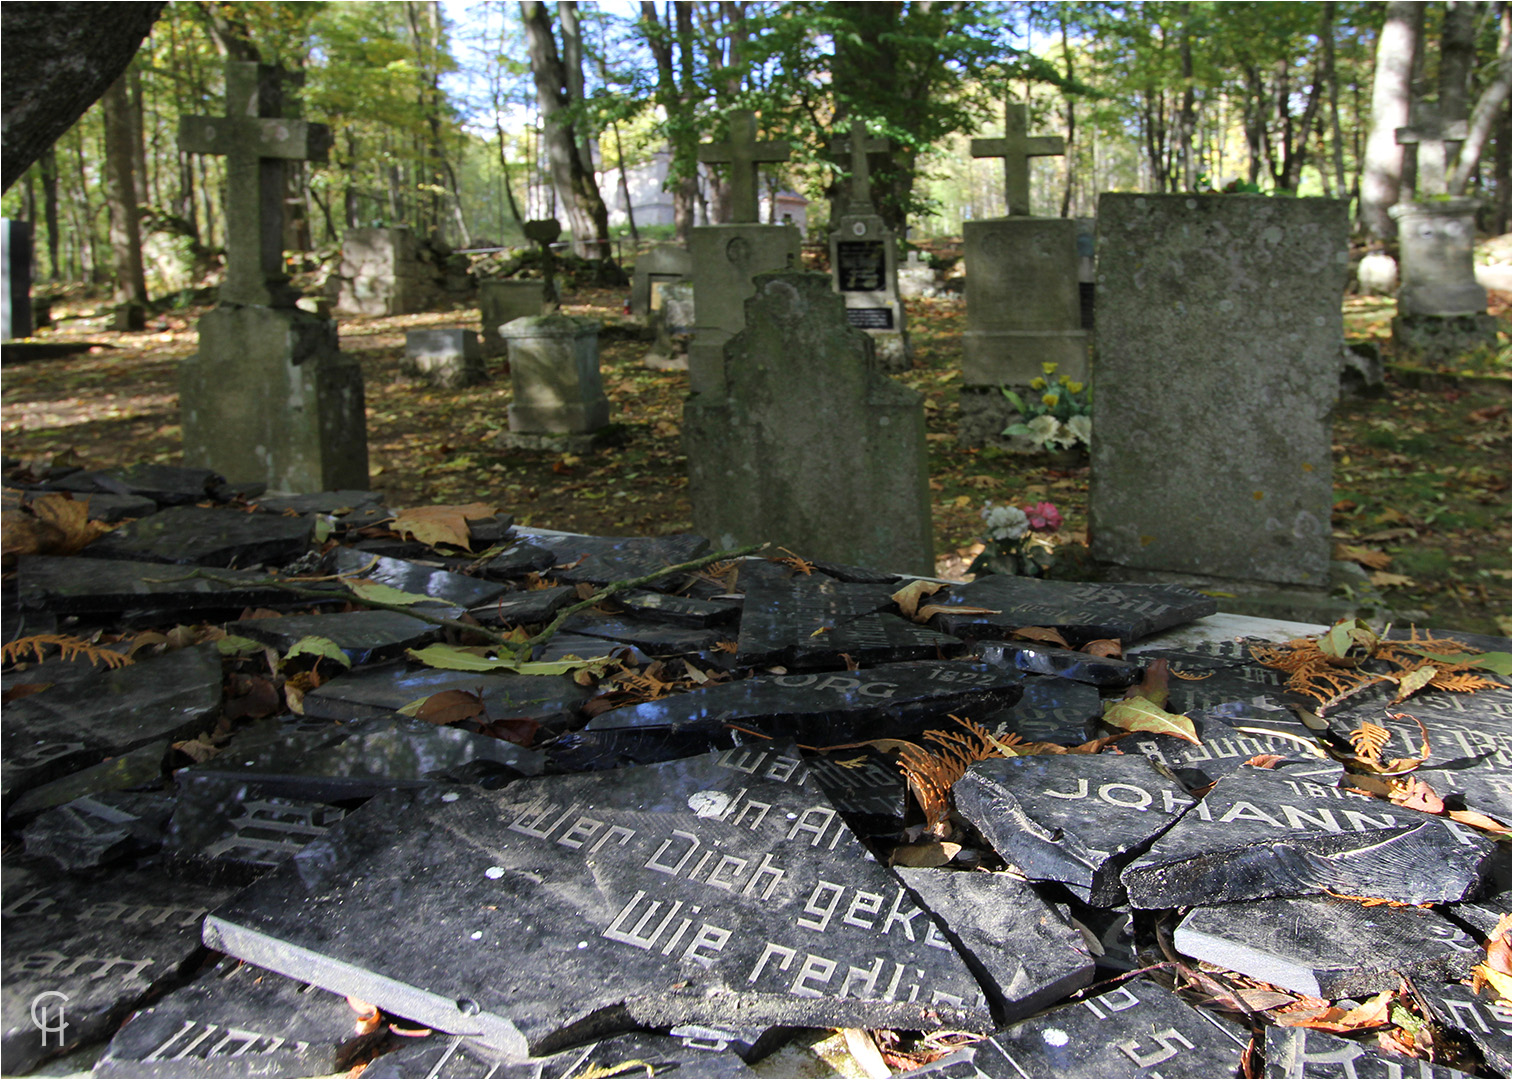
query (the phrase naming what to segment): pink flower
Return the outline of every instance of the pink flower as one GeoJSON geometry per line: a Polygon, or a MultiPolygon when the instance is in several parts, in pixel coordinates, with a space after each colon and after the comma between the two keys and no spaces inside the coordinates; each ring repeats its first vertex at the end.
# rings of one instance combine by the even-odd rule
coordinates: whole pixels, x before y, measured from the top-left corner
{"type": "Polygon", "coordinates": [[[1025,508],[1025,512],[1029,520],[1030,528],[1035,531],[1054,531],[1060,528],[1063,522],[1062,516],[1052,502],[1041,502],[1025,508]]]}

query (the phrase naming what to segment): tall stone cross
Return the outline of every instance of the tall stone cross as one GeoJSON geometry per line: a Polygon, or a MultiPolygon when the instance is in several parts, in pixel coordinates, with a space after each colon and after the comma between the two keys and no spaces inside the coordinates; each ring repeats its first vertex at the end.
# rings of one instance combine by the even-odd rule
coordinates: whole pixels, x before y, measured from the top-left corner
{"type": "Polygon", "coordinates": [[[222,303],[292,308],[298,295],[289,285],[283,262],[284,162],[294,160],[325,161],[332,140],[328,126],[283,117],[282,83],[287,76],[279,68],[248,62],[226,62],[227,110],[226,117],[181,117],[178,143],[182,152],[224,155],[227,159],[227,274],[219,295],[222,303]]]}
{"type": "Polygon", "coordinates": [[[1469,134],[1465,120],[1445,121],[1436,115],[1427,112],[1421,115],[1414,126],[1395,129],[1397,144],[1416,147],[1417,169],[1414,195],[1417,200],[1448,194],[1448,173],[1449,155],[1446,144],[1464,142],[1469,134]]]}
{"type": "Polygon", "coordinates": [[[790,145],[783,141],[756,142],[756,115],[752,110],[738,109],[728,113],[730,136],[728,141],[701,145],[698,151],[698,160],[705,163],[730,165],[731,212],[734,223],[755,223],[759,221],[757,190],[757,165],[762,162],[786,162],[790,155],[790,145]]]}
{"type": "Polygon", "coordinates": [[[850,204],[847,209],[852,213],[864,213],[873,209],[870,176],[867,157],[868,153],[887,151],[890,145],[887,139],[879,138],[867,139],[865,122],[852,120],[849,136],[836,137],[830,143],[832,151],[839,153],[849,153],[851,161],[851,183],[850,204]]]}
{"type": "Polygon", "coordinates": [[[1005,105],[1005,135],[998,139],[972,139],[970,152],[974,158],[1000,157],[1004,160],[1005,180],[1005,194],[1008,216],[1029,216],[1031,212],[1030,202],[1029,159],[1033,157],[1063,155],[1065,151],[1064,139],[1059,136],[1028,136],[1028,109],[1026,105],[1010,102],[1005,105]]]}

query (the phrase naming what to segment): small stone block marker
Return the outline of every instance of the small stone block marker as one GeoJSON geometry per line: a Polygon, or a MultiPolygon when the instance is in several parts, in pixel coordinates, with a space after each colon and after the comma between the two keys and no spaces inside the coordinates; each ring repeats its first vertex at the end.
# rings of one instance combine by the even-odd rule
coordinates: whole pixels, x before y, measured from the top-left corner
{"type": "Polygon", "coordinates": [[[1340,200],[1180,195],[1110,195],[1100,198],[1096,360],[1093,375],[1098,395],[1097,436],[1091,449],[1090,529],[1094,559],[1136,569],[1315,587],[1328,584],[1332,490],[1331,413],[1338,396],[1342,293],[1347,275],[1347,205],[1340,200]]]}
{"type": "Polygon", "coordinates": [[[695,527],[724,546],[770,540],[812,557],[923,575],[934,571],[922,400],[918,393],[887,378],[878,369],[870,339],[846,323],[843,303],[824,274],[779,272],[757,276],[755,296],[747,302],[747,328],[726,345],[726,391],[695,394],[684,408],[684,426],[695,527]]]}
{"type": "Polygon", "coordinates": [[[598,324],[595,320],[561,315],[519,318],[498,328],[508,347],[513,400],[508,410],[510,432],[519,435],[559,435],[592,434],[609,423],[609,404],[601,383],[598,352],[598,324]]]}
{"type": "Polygon", "coordinates": [[[406,331],[406,355],[400,369],[407,375],[422,379],[440,388],[453,389],[477,384],[487,380],[487,374],[476,331],[454,327],[406,331]]]}

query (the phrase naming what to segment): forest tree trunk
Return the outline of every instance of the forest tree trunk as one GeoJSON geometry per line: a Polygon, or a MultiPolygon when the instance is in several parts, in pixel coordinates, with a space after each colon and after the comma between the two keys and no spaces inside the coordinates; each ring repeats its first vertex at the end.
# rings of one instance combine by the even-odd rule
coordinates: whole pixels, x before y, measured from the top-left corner
{"type": "Polygon", "coordinates": [[[108,88],[102,100],[106,150],[106,196],[110,220],[110,237],[114,262],[115,286],[114,302],[118,306],[146,306],[147,296],[142,260],[140,226],[135,173],[136,154],[134,147],[136,140],[127,78],[123,74],[108,88]]]}
{"type": "Polygon", "coordinates": [[[1422,6],[1414,0],[1390,0],[1377,44],[1372,96],[1371,129],[1367,142],[1359,205],[1360,217],[1372,238],[1380,242],[1394,238],[1397,230],[1388,210],[1398,199],[1403,170],[1403,149],[1396,141],[1396,129],[1408,125],[1412,75],[1416,41],[1415,26],[1422,6]]]}

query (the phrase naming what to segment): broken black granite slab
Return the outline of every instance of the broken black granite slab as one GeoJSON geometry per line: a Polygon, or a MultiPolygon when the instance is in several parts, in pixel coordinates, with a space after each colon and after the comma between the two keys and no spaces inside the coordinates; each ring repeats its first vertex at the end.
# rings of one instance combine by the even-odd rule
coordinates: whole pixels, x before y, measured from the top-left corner
{"type": "Polygon", "coordinates": [[[912,1077],[948,1077],[1097,1078],[1232,1077],[1240,1075],[1242,1058],[1249,1042],[1249,1032],[1233,1027],[1146,979],[1131,979],[1097,996],[1045,1012],[905,1075],[912,1077]]]}
{"type": "Polygon", "coordinates": [[[991,1028],[985,998],[969,970],[907,893],[852,835],[805,768],[796,748],[768,744],[610,774],[528,779],[493,794],[462,786],[378,797],[336,829],[216,912],[206,927],[206,943],[254,963],[305,978],[443,1032],[481,1038],[503,1053],[541,1054],[625,1028],[703,1024],[991,1028]],[[424,914],[400,937],[359,932],[396,910],[424,914]]]}
{"type": "Polygon", "coordinates": [[[504,1060],[486,1045],[456,1036],[434,1035],[374,1060],[360,1075],[366,1080],[474,1078],[537,1080],[603,1076],[644,1076],[686,1078],[741,1078],[755,1075],[733,1051],[704,1049],[687,1041],[650,1033],[623,1034],[546,1057],[519,1061],[504,1060]]]}
{"type": "Polygon", "coordinates": [[[447,671],[397,661],[365,666],[332,679],[304,696],[303,703],[307,717],[341,720],[363,719],[384,716],[445,690],[461,690],[481,694],[487,719],[531,718],[549,728],[561,728],[593,691],[564,676],[525,676],[509,674],[447,671]]]}
{"type": "Polygon", "coordinates": [[[1023,691],[1017,674],[985,665],[958,661],[915,661],[842,672],[766,675],[698,689],[652,702],[611,710],[592,719],[585,730],[600,731],[621,728],[663,728],[675,731],[718,728],[734,722],[774,736],[793,736],[808,745],[832,745],[880,737],[899,737],[918,733],[927,725],[945,725],[948,712],[974,719],[1015,702],[1023,691]]]}
{"type": "Polygon", "coordinates": [[[1067,923],[1028,884],[1008,874],[897,867],[893,869],[920,905],[937,917],[945,935],[969,963],[988,993],[996,1022],[1002,1024],[1028,1016],[1093,982],[1095,965],[1079,931],[1067,923]]]}
{"type": "Polygon", "coordinates": [[[122,525],[84,548],[84,556],[225,568],[284,564],[301,556],[308,549],[313,533],[314,523],[307,518],[248,513],[233,509],[176,506],[122,525]]]}
{"type": "MultiPolygon", "coordinates": [[[[225,625],[228,633],[249,638],[285,652],[306,637],[321,637],[333,642],[355,666],[401,656],[407,649],[420,647],[436,637],[441,629],[434,624],[405,614],[382,610],[349,611],[240,620],[225,625]]],[[[455,609],[425,603],[415,607],[449,618],[455,609]]]]}
{"type": "Polygon", "coordinates": [[[30,788],[5,808],[5,820],[8,825],[27,819],[45,810],[66,804],[76,799],[107,792],[134,790],[161,790],[165,778],[164,763],[171,746],[170,740],[162,740],[107,759],[99,764],[75,771],[56,780],[30,788]]]}
{"type": "Polygon", "coordinates": [[[215,646],[205,645],[176,650],[22,698],[7,705],[0,720],[7,751],[0,763],[4,802],[8,805],[21,792],[112,756],[164,739],[182,738],[197,733],[201,724],[221,703],[221,662],[215,646]]]}
{"type": "Polygon", "coordinates": [[[483,625],[514,625],[546,623],[556,616],[561,609],[576,601],[575,587],[563,585],[541,589],[530,589],[506,593],[487,603],[470,609],[469,614],[483,625]]]}
{"type": "Polygon", "coordinates": [[[209,469],[164,465],[138,464],[129,467],[91,472],[77,472],[50,482],[48,487],[84,493],[100,492],[147,497],[164,507],[191,504],[209,500],[225,502],[239,495],[250,498],[262,494],[267,485],[259,483],[228,483],[225,478],[209,469]]]}
{"type": "Polygon", "coordinates": [[[1513,1012],[1489,988],[1478,995],[1460,983],[1429,983],[1416,986],[1420,996],[1438,1022],[1444,1026],[1464,1033],[1479,1049],[1488,1068],[1496,1074],[1507,1075],[1513,1071],[1513,1012]]]}
{"type": "Polygon", "coordinates": [[[320,838],[347,815],[347,810],[314,800],[290,798],[266,794],[257,783],[224,776],[202,776],[182,787],[164,845],[165,853],[184,869],[184,875],[242,886],[276,868],[308,844],[320,838]]]}
{"type": "Polygon", "coordinates": [[[159,506],[155,501],[144,496],[98,493],[79,496],[89,504],[87,511],[89,519],[111,524],[129,519],[144,517],[158,512],[159,506]]]}
{"type": "Polygon", "coordinates": [[[529,540],[519,540],[484,565],[481,571],[482,576],[491,580],[506,580],[524,577],[531,573],[539,573],[552,567],[556,560],[550,549],[529,540]]]}
{"type": "Polygon", "coordinates": [[[829,799],[842,812],[853,831],[872,836],[895,836],[904,829],[910,805],[910,798],[906,781],[894,760],[871,747],[861,746],[806,758],[810,771],[829,799]]]}
{"type": "Polygon", "coordinates": [[[715,643],[729,636],[721,629],[700,629],[644,619],[633,615],[607,616],[585,611],[570,616],[561,625],[562,632],[582,636],[600,638],[637,647],[647,656],[662,657],[697,655],[712,649],[715,643]]]}
{"type": "Polygon", "coordinates": [[[1266,1030],[1265,1047],[1266,1070],[1264,1076],[1268,1078],[1301,1078],[1305,1080],[1353,1080],[1396,1079],[1409,1075],[1428,1078],[1460,1078],[1470,1074],[1421,1060],[1377,1053],[1361,1043],[1303,1027],[1268,1026],[1266,1030]]]}
{"type": "Polygon", "coordinates": [[[1319,751],[1311,752],[1313,740],[1233,717],[1230,711],[1222,707],[1188,714],[1201,743],[1197,745],[1176,736],[1147,732],[1136,732],[1121,740],[1118,745],[1124,753],[1140,753],[1169,768],[1191,789],[1201,788],[1230,773],[1258,755],[1277,755],[1285,759],[1285,771],[1289,777],[1330,788],[1335,787],[1343,774],[1343,766],[1319,751]],[[1235,730],[1227,720],[1253,729],[1248,731],[1235,730]]]}
{"type": "Polygon", "coordinates": [[[416,562],[377,556],[349,547],[337,547],[326,559],[333,572],[344,576],[370,580],[415,595],[424,595],[460,607],[467,608],[484,604],[506,591],[507,586],[416,562]]]}
{"type": "Polygon", "coordinates": [[[1244,766],[1219,781],[1200,803],[1146,853],[1125,869],[1122,879],[1136,908],[1162,908],[1331,892],[1411,903],[1460,900],[1475,895],[1495,844],[1452,820],[1405,809],[1384,800],[1323,786],[1288,774],[1288,770],[1244,766]]]}
{"type": "Polygon", "coordinates": [[[1101,714],[1101,697],[1095,687],[1061,678],[1030,676],[1023,680],[1024,694],[1011,709],[992,714],[982,722],[997,734],[1014,733],[1027,742],[1049,742],[1067,746],[1079,745],[1089,740],[1091,723],[1101,714]]]}
{"type": "Polygon", "coordinates": [[[964,606],[992,609],[996,614],[953,614],[948,611],[935,616],[931,624],[951,635],[979,640],[1008,639],[1015,629],[1030,626],[1058,629],[1075,647],[1092,640],[1113,638],[1125,643],[1216,613],[1215,600],[1178,586],[1080,583],[994,574],[931,596],[930,601],[947,607],[964,606]]]}
{"type": "Polygon", "coordinates": [[[154,606],[184,612],[237,609],[289,602],[290,594],[262,583],[266,575],[247,571],[217,569],[214,573],[217,580],[196,576],[190,569],[143,561],[74,557],[24,556],[19,560],[16,588],[24,608],[45,609],[58,614],[93,614],[116,613],[139,607],[154,606]]]}
{"type": "Polygon", "coordinates": [[[648,619],[703,629],[734,621],[743,610],[743,599],[732,597],[706,600],[693,597],[642,590],[630,590],[614,595],[614,601],[635,615],[648,619]]]}
{"type": "Polygon", "coordinates": [[[107,792],[80,798],[42,813],[27,826],[23,833],[27,856],[46,859],[65,871],[85,871],[98,868],[159,847],[174,807],[172,796],[160,793],[131,792],[107,792]]]}
{"type": "Polygon", "coordinates": [[[904,578],[897,574],[864,567],[833,563],[821,560],[810,560],[810,565],[820,572],[843,582],[859,584],[890,584],[896,587],[904,583],[904,578]]]}
{"type": "Polygon", "coordinates": [[[343,998],[298,981],[227,958],[193,982],[174,991],[136,1014],[116,1033],[93,1070],[94,1077],[213,1078],[320,1076],[347,1070],[360,1050],[375,1040],[355,1035],[354,1012],[343,998]]]}
{"type": "MultiPolygon", "coordinates": [[[[709,550],[709,540],[693,534],[675,534],[658,537],[598,537],[563,534],[531,534],[527,532],[525,539],[532,544],[552,552],[555,568],[551,575],[560,581],[601,585],[649,576],[664,568],[693,560],[709,550]]],[[[650,586],[654,588],[670,583],[663,579],[656,579],[650,586]]]]}
{"type": "Polygon", "coordinates": [[[1099,687],[1122,688],[1140,681],[1144,670],[1142,665],[1128,661],[1095,656],[1079,651],[1056,648],[1038,643],[1011,641],[993,641],[981,646],[981,658],[983,662],[1011,667],[1027,674],[1051,676],[1099,687]]]}
{"type": "Polygon", "coordinates": [[[301,514],[341,515],[365,508],[382,505],[383,497],[382,493],[365,490],[348,489],[289,495],[266,495],[250,501],[257,510],[279,514],[284,514],[290,511],[301,514]]]}
{"type": "Polygon", "coordinates": [[[954,789],[958,812],[976,827],[1000,855],[1034,881],[1061,882],[1081,898],[1099,906],[1114,906],[1125,900],[1119,871],[1185,814],[1196,802],[1170,773],[1141,756],[1106,754],[1034,756],[989,760],[973,764],[954,789]]]}
{"type": "Polygon", "coordinates": [[[566,733],[544,748],[554,771],[572,773],[610,770],[673,761],[751,743],[768,741],[730,728],[710,730],[690,729],[675,732],[667,728],[619,728],[601,731],[580,731],[566,733]]]}
{"type": "Polygon", "coordinates": [[[1128,972],[1143,966],[1140,960],[1136,929],[1129,907],[1093,907],[1068,894],[1068,898],[1057,900],[1057,907],[1064,912],[1068,921],[1082,933],[1084,941],[1099,968],[1119,972],[1128,972]]]}
{"type": "Polygon", "coordinates": [[[639,666],[650,663],[651,658],[632,643],[573,633],[556,633],[546,642],[533,648],[531,659],[538,661],[554,661],[574,658],[579,659],[589,659],[611,656],[639,666]]]}
{"type": "Polygon", "coordinates": [[[3,1027],[0,1068],[6,1075],[22,1075],[44,1059],[107,1035],[131,1007],[156,988],[171,985],[201,953],[201,922],[207,910],[227,898],[230,891],[192,882],[173,882],[159,874],[145,872],[112,876],[85,882],[54,873],[40,873],[7,863],[3,870],[4,909],[0,913],[0,932],[4,936],[3,1027]],[[59,1001],[67,1027],[43,1032],[33,1021],[33,1015],[44,1016],[55,1026],[59,1001]]]}
{"type": "Polygon", "coordinates": [[[1364,996],[1399,987],[1402,975],[1432,983],[1466,976],[1480,957],[1476,942],[1438,914],[1418,907],[1365,906],[1354,900],[1306,897],[1195,907],[1175,929],[1175,947],[1188,955],[1297,993],[1330,1000],[1364,996]]]}
{"type": "MultiPolygon", "coordinates": [[[[864,665],[961,656],[968,648],[961,640],[887,612],[857,616],[798,641],[784,659],[787,665],[797,669],[835,668],[849,662],[864,665]]],[[[737,662],[746,663],[745,656],[740,656],[737,662]]]]}
{"type": "MultiPolygon", "coordinates": [[[[895,607],[890,585],[844,583],[818,574],[801,574],[784,565],[760,559],[747,559],[740,566],[737,585],[744,593],[737,658],[742,665],[793,663],[800,648],[813,655],[806,658],[817,664],[828,655],[835,666],[841,665],[834,657],[844,649],[817,639],[835,634],[853,620],[895,607]]],[[[932,655],[935,643],[960,644],[951,639],[921,635],[919,642],[928,642],[932,655]]],[[[886,649],[890,643],[886,630],[872,629],[877,645],[886,649]]],[[[894,631],[898,646],[908,647],[908,631],[894,631]]]]}

